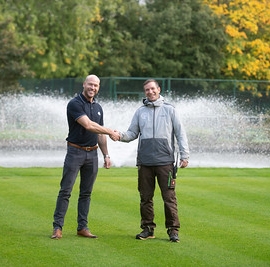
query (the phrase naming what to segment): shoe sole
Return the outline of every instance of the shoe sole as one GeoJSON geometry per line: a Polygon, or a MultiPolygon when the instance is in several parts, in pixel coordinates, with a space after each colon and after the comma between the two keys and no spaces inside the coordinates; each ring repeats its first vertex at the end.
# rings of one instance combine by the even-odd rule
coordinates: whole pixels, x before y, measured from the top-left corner
{"type": "Polygon", "coordinates": [[[181,241],[179,240],[170,240],[170,242],[175,243],[179,243],[181,241]]]}
{"type": "Polygon", "coordinates": [[[78,235],[76,236],[87,238],[94,239],[98,239],[98,237],[96,236],[86,236],[82,235],[78,235]]]}
{"type": "Polygon", "coordinates": [[[57,240],[62,238],[62,236],[51,236],[51,239],[53,239],[57,240]]]}
{"type": "Polygon", "coordinates": [[[153,239],[156,237],[154,236],[149,236],[145,238],[138,236],[136,236],[136,239],[141,240],[153,239]]]}
{"type": "Polygon", "coordinates": [[[98,237],[97,236],[92,234],[93,235],[88,235],[78,234],[77,232],[77,236],[88,238],[97,239],[98,237]]]}

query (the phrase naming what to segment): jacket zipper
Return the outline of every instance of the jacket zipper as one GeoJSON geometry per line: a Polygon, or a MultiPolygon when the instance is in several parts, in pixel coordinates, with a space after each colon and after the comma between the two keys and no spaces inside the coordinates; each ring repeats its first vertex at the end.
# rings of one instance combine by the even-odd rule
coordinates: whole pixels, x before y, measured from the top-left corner
{"type": "Polygon", "coordinates": [[[155,138],[155,107],[154,105],[153,119],[153,138],[155,138]]]}

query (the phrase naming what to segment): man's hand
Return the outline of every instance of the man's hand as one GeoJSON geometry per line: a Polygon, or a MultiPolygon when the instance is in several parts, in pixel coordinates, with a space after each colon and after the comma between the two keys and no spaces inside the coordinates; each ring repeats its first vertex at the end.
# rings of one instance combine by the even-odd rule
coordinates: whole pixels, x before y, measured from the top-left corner
{"type": "Polygon", "coordinates": [[[103,164],[104,168],[109,169],[111,166],[111,162],[109,157],[105,157],[104,160],[104,166],[103,164]]]}
{"type": "Polygon", "coordinates": [[[188,162],[189,163],[187,159],[181,159],[180,162],[180,168],[184,168],[188,166],[188,162]]]}
{"type": "Polygon", "coordinates": [[[114,130],[112,134],[109,135],[110,138],[114,141],[119,141],[120,139],[120,135],[119,131],[115,130],[114,130]]]}

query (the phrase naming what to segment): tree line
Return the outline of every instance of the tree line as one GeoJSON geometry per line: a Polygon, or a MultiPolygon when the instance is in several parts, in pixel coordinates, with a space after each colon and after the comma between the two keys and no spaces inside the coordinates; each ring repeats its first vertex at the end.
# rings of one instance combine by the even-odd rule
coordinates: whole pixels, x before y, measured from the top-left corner
{"type": "MultiPolygon", "coordinates": [[[[270,80],[270,11],[269,0],[147,0],[143,1],[135,0],[76,0],[30,0],[26,1],[16,0],[0,0],[0,87],[2,91],[11,89],[20,78],[34,78],[40,79],[74,77],[82,77],[91,72],[103,77],[114,76],[226,79],[255,80],[270,80]]],[[[243,90],[256,90],[256,88],[243,88],[243,90]]],[[[269,85],[265,91],[267,95],[270,90],[269,85]]]]}

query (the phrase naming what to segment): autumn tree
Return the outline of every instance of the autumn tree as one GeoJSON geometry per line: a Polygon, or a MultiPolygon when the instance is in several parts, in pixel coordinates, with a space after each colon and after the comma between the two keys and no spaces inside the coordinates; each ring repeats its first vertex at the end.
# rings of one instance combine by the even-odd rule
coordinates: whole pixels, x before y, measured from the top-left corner
{"type": "Polygon", "coordinates": [[[223,24],[226,29],[226,33],[229,38],[229,42],[226,48],[226,64],[223,71],[226,76],[236,79],[259,80],[270,80],[270,74],[270,4],[269,0],[236,0],[232,1],[224,0],[204,0],[204,2],[208,4],[220,18],[223,24]]]}

